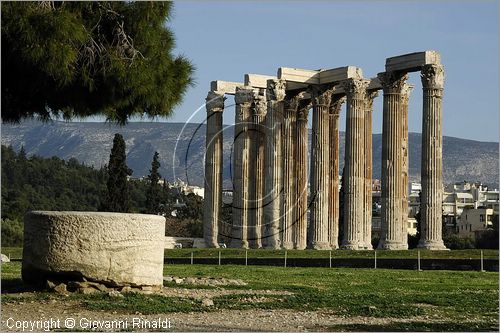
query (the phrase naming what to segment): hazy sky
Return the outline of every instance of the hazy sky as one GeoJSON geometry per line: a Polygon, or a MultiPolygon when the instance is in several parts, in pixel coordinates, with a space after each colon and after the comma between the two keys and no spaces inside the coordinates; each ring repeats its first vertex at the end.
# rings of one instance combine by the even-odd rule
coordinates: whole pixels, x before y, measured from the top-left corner
{"type": "MultiPolygon", "coordinates": [[[[406,53],[428,50],[439,50],[445,69],[445,92],[443,104],[444,117],[443,121],[444,135],[487,141],[499,141],[499,50],[498,1],[475,1],[300,1],[286,2],[282,1],[214,2],[209,1],[175,2],[172,20],[168,25],[173,28],[177,41],[176,52],[184,54],[196,65],[196,86],[189,89],[183,102],[168,121],[185,122],[202,122],[206,116],[204,108],[195,113],[202,106],[212,80],[242,81],[245,73],[276,75],[278,66],[314,69],[339,67],[349,65],[361,67],[366,78],[373,77],[384,70],[385,58],[406,53]]],[[[421,132],[422,93],[419,73],[412,73],[409,82],[416,85],[410,101],[409,131],[421,132]]],[[[381,133],[382,95],[374,103],[373,133],[381,133]]],[[[234,109],[230,106],[224,113],[224,124],[234,124],[234,109]]],[[[345,118],[341,118],[341,130],[345,130],[345,118]]],[[[233,103],[229,98],[226,103],[233,103]]]]}

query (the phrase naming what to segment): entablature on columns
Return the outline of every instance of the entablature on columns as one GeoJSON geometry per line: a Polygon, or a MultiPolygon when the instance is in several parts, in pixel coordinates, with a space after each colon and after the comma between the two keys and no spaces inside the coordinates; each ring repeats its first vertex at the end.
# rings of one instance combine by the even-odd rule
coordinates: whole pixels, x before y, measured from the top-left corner
{"type": "Polygon", "coordinates": [[[354,78],[363,79],[362,69],[354,66],[345,66],[340,68],[312,70],[282,67],[278,69],[278,78],[286,81],[286,90],[299,90],[307,89],[308,86],[313,85],[323,85],[332,84],[350,78],[354,78]]]}
{"type": "Polygon", "coordinates": [[[423,67],[427,65],[440,65],[441,63],[440,54],[436,51],[431,50],[427,50],[427,51],[411,53],[392,57],[386,59],[385,68],[386,72],[394,72],[398,71],[405,72],[413,72],[422,70],[423,67]]]}

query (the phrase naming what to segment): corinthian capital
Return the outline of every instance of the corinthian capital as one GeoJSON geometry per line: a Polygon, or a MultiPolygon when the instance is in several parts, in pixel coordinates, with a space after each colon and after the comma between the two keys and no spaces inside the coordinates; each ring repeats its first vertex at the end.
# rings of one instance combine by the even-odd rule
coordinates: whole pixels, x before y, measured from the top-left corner
{"type": "Polygon", "coordinates": [[[333,98],[330,104],[329,110],[329,114],[332,115],[339,116],[340,114],[341,109],[342,105],[346,102],[346,96],[340,96],[338,97],[333,97],[333,98]]]}
{"type": "Polygon", "coordinates": [[[219,92],[215,91],[210,91],[207,96],[206,99],[206,106],[207,112],[223,112],[224,106],[224,102],[226,98],[224,97],[224,93],[219,92]]]}
{"type": "Polygon", "coordinates": [[[435,64],[429,64],[431,65],[426,65],[422,67],[421,74],[421,78],[422,84],[424,88],[439,89],[443,89],[444,85],[444,66],[435,64]]]}
{"type": "Polygon", "coordinates": [[[408,78],[408,74],[403,72],[384,72],[377,75],[377,76],[382,86],[385,93],[401,93],[402,90],[408,78]]]}
{"type": "Polygon", "coordinates": [[[262,116],[266,115],[267,111],[267,101],[265,93],[265,89],[263,94],[259,94],[255,99],[255,103],[254,114],[257,116],[262,116]]]}
{"type": "Polygon", "coordinates": [[[286,84],[285,80],[275,79],[277,80],[273,79],[267,81],[267,100],[270,101],[280,101],[284,100],[285,96],[285,90],[286,84]]]}
{"type": "Polygon", "coordinates": [[[332,97],[334,90],[334,88],[329,89],[325,90],[315,86],[312,86],[310,90],[312,101],[313,106],[324,106],[328,107],[330,105],[332,97]]]}
{"type": "Polygon", "coordinates": [[[345,91],[346,95],[351,96],[355,98],[364,98],[369,82],[368,80],[351,78],[342,82],[341,85],[345,91]]]}
{"type": "Polygon", "coordinates": [[[297,111],[300,105],[301,100],[303,100],[305,96],[306,92],[304,91],[285,99],[285,109],[297,111]]]}
{"type": "Polygon", "coordinates": [[[414,86],[409,84],[405,84],[403,87],[401,94],[401,98],[403,103],[408,104],[410,95],[412,90],[413,90],[414,86]]]}
{"type": "Polygon", "coordinates": [[[248,104],[253,102],[255,98],[258,94],[254,91],[254,89],[245,88],[241,88],[237,87],[236,89],[235,96],[235,104],[248,104]]]}
{"type": "Polygon", "coordinates": [[[366,94],[366,105],[367,111],[372,111],[373,107],[373,102],[375,98],[379,95],[378,91],[374,90],[372,91],[368,91],[366,94]]]}

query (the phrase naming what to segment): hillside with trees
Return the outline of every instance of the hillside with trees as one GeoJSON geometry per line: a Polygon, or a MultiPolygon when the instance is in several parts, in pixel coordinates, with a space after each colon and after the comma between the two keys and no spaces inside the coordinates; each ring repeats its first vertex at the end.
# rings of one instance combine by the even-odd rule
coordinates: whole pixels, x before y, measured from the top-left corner
{"type": "MultiPolygon", "coordinates": [[[[1,218],[2,222],[2,246],[18,246],[22,244],[22,221],[25,214],[31,210],[52,210],[97,211],[103,204],[106,197],[108,176],[107,167],[97,169],[85,165],[73,158],[66,161],[57,157],[45,158],[35,155],[27,157],[23,148],[18,154],[10,147],[2,146],[1,152],[2,200],[1,218]]],[[[131,179],[127,182],[130,202],[129,212],[142,213],[165,214],[167,219],[167,235],[201,237],[202,233],[201,219],[202,215],[202,199],[192,194],[184,195],[165,185],[159,187],[157,200],[161,203],[159,211],[149,211],[147,201],[148,191],[150,186],[147,180],[131,179]],[[177,217],[171,216],[172,210],[176,210],[177,217]]]]}

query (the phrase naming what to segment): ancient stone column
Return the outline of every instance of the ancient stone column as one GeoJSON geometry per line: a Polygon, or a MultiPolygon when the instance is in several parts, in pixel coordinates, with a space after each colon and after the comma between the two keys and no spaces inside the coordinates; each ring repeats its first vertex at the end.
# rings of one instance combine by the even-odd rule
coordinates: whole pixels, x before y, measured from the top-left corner
{"type": "Polygon", "coordinates": [[[378,248],[383,249],[398,250],[404,248],[401,241],[402,223],[402,166],[403,160],[402,151],[403,129],[403,121],[401,101],[401,96],[403,88],[408,77],[408,75],[404,73],[384,72],[386,73],[379,73],[378,77],[382,85],[384,94],[383,109],[382,157],[382,192],[381,196],[382,202],[381,220],[382,224],[381,236],[378,248]]]}
{"type": "Polygon", "coordinates": [[[296,196],[295,157],[295,152],[297,144],[295,132],[296,128],[296,119],[298,106],[304,93],[286,98],[284,104],[283,135],[283,184],[281,217],[282,244],[280,245],[285,249],[294,249],[294,227],[296,207],[296,196]]]}
{"type": "Polygon", "coordinates": [[[222,126],[222,113],[224,109],[224,94],[214,91],[210,91],[206,99],[207,120],[206,131],[205,179],[204,184],[205,197],[204,200],[204,212],[203,219],[204,239],[207,247],[218,247],[218,223],[222,201],[222,143],[223,139],[222,126]]]}
{"type": "Polygon", "coordinates": [[[442,65],[427,65],[422,68],[421,77],[423,88],[422,144],[421,181],[422,185],[421,206],[420,210],[421,214],[421,238],[417,247],[434,250],[442,250],[446,249],[442,239],[442,194],[443,190],[442,175],[442,99],[444,83],[444,69],[442,65]]]}
{"type": "Polygon", "coordinates": [[[250,192],[251,188],[250,183],[250,133],[249,128],[252,121],[252,104],[254,100],[254,89],[236,88],[235,99],[235,125],[233,151],[233,230],[232,234],[231,247],[240,248],[248,248],[248,223],[251,215],[250,206],[250,192]]]}
{"type": "Polygon", "coordinates": [[[329,144],[330,164],[329,186],[330,184],[329,195],[328,237],[331,249],[337,249],[339,246],[338,242],[339,232],[339,152],[339,121],[341,108],[347,97],[340,95],[336,95],[332,97],[329,109],[329,130],[330,140],[329,144]]]}
{"type": "Polygon", "coordinates": [[[378,91],[371,91],[366,93],[366,99],[364,129],[365,160],[365,167],[364,172],[365,176],[364,181],[364,211],[363,234],[364,249],[372,250],[373,248],[371,241],[372,219],[372,149],[373,151],[372,142],[372,124],[373,102],[374,98],[378,96],[378,91]]]}
{"type": "Polygon", "coordinates": [[[265,94],[265,90],[261,90],[254,101],[253,126],[251,143],[253,147],[250,161],[254,161],[253,175],[250,179],[253,186],[252,197],[251,199],[253,211],[252,216],[252,228],[249,229],[249,244],[251,248],[262,248],[262,230],[264,223],[264,209],[265,183],[265,155],[266,127],[265,122],[267,110],[267,103],[265,94]]]}
{"type": "Polygon", "coordinates": [[[297,192],[296,196],[297,198],[295,218],[295,248],[301,250],[307,248],[307,227],[308,217],[307,213],[308,209],[308,133],[308,115],[311,104],[309,103],[304,106],[299,106],[299,110],[297,111],[296,134],[296,139],[295,176],[297,184],[296,186],[297,192]]]}
{"type": "Polygon", "coordinates": [[[329,107],[333,90],[321,91],[318,89],[312,89],[313,108],[312,141],[311,164],[311,198],[310,247],[314,249],[321,250],[330,249],[330,244],[328,238],[328,214],[329,192],[329,139],[329,107]]]}
{"type": "Polygon", "coordinates": [[[359,79],[347,79],[343,84],[347,98],[345,153],[345,180],[344,225],[344,232],[342,244],[342,248],[356,250],[364,248],[364,240],[362,235],[364,228],[364,196],[365,172],[364,167],[365,158],[364,153],[365,103],[366,89],[369,83],[365,80],[359,79]]]}
{"type": "Polygon", "coordinates": [[[266,156],[265,161],[266,167],[264,208],[265,220],[264,235],[263,239],[266,248],[279,249],[281,245],[279,237],[280,216],[282,181],[282,132],[281,130],[283,117],[285,90],[285,80],[268,80],[268,86],[266,91],[268,112],[266,116],[267,137],[266,146],[266,156]]]}
{"type": "Polygon", "coordinates": [[[401,209],[402,215],[402,228],[401,241],[403,250],[408,248],[408,195],[409,185],[408,180],[409,170],[408,147],[408,117],[409,99],[413,86],[405,83],[401,95],[401,103],[403,122],[402,156],[402,188],[401,192],[402,198],[402,205],[401,209]]]}

